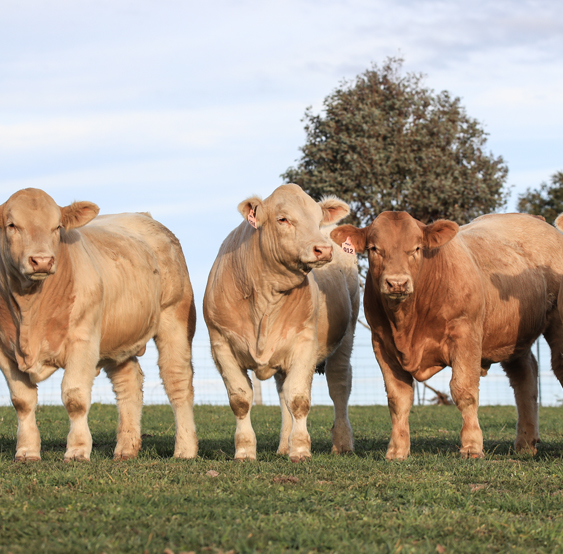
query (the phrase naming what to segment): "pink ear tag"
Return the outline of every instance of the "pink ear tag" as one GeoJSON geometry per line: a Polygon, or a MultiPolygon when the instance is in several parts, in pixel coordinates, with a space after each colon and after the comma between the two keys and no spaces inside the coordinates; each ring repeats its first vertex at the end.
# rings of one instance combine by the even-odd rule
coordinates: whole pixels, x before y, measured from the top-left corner
{"type": "Polygon", "coordinates": [[[353,245],[351,241],[350,237],[347,237],[345,242],[343,243],[342,244],[342,248],[345,253],[353,255],[356,253],[353,245]]]}
{"type": "Polygon", "coordinates": [[[248,216],[247,218],[249,223],[252,227],[256,229],[257,227],[255,216],[253,210],[251,209],[248,214],[248,216]]]}

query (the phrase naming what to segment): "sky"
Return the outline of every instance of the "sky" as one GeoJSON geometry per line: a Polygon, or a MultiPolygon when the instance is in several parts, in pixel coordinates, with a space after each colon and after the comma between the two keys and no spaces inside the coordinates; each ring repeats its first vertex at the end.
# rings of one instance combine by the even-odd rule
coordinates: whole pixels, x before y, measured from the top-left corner
{"type": "Polygon", "coordinates": [[[97,202],[102,212],[149,211],[179,237],[184,249],[195,292],[199,319],[198,336],[205,336],[201,305],[207,277],[222,240],[240,221],[237,204],[254,193],[266,197],[282,182],[280,175],[298,159],[305,138],[302,119],[308,105],[319,113],[323,100],[345,79],[349,80],[390,56],[403,56],[405,71],[425,73],[427,87],[459,96],[469,115],[479,120],[489,134],[488,149],[496,156],[503,156],[509,168],[508,183],[513,190],[507,209],[514,210],[517,195],[529,187],[535,188],[563,166],[563,2],[545,1],[339,0],[230,1],[152,0],[1,0],[0,11],[0,203],[22,187],[45,189],[62,207],[76,199],[97,202]]]}

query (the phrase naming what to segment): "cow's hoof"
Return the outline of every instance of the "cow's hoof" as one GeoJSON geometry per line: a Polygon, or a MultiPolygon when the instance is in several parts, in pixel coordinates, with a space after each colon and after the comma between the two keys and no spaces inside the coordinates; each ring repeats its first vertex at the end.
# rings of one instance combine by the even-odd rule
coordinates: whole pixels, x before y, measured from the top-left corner
{"type": "Polygon", "coordinates": [[[530,442],[526,441],[516,441],[515,445],[515,449],[517,453],[521,454],[536,455],[537,453],[537,449],[535,445],[540,442],[538,438],[538,440],[534,440],[530,442]]]}
{"type": "Polygon", "coordinates": [[[484,454],[483,451],[477,452],[472,452],[468,450],[461,450],[460,452],[460,456],[464,459],[480,459],[484,458],[484,454]]]}
{"type": "Polygon", "coordinates": [[[311,454],[307,453],[300,453],[298,454],[290,455],[289,458],[292,463],[299,463],[311,460],[311,454]]]}
{"type": "Polygon", "coordinates": [[[25,454],[21,455],[16,455],[14,461],[19,463],[28,462],[36,462],[41,460],[41,457],[38,455],[30,455],[25,454]]]}
{"type": "Polygon", "coordinates": [[[341,454],[353,453],[354,449],[353,445],[349,444],[351,445],[333,445],[331,450],[332,454],[338,455],[341,454]]]}
{"type": "Polygon", "coordinates": [[[175,446],[173,457],[183,459],[192,459],[197,457],[198,451],[198,441],[197,437],[195,433],[187,435],[189,436],[181,440],[176,441],[175,446]]]}
{"type": "Polygon", "coordinates": [[[243,451],[235,452],[235,458],[234,456],[235,461],[255,461],[256,459],[256,453],[254,452],[243,451]]]}
{"type": "Polygon", "coordinates": [[[396,449],[392,449],[387,451],[385,458],[388,461],[404,461],[409,457],[410,453],[410,449],[406,451],[400,451],[396,449]]]}
{"type": "Polygon", "coordinates": [[[174,458],[183,459],[193,459],[197,457],[197,449],[193,452],[181,452],[177,453],[175,452],[173,456],[174,458]]]}
{"type": "Polygon", "coordinates": [[[245,456],[245,457],[240,456],[236,456],[234,459],[235,461],[240,463],[247,462],[254,462],[256,461],[256,457],[245,456]]]}
{"type": "Polygon", "coordinates": [[[198,444],[196,440],[193,445],[187,446],[180,448],[176,448],[174,452],[174,458],[185,459],[192,459],[197,457],[198,451],[198,444]]]}
{"type": "Polygon", "coordinates": [[[113,460],[116,461],[125,461],[129,460],[134,459],[137,457],[137,453],[125,454],[127,453],[122,453],[120,454],[114,454],[113,460]]]}
{"type": "Polygon", "coordinates": [[[90,458],[84,454],[78,453],[75,454],[65,455],[64,459],[64,463],[67,463],[75,461],[80,462],[90,462],[90,458]]]}
{"type": "Polygon", "coordinates": [[[129,448],[120,448],[116,447],[113,457],[114,461],[123,461],[136,458],[140,449],[140,444],[139,447],[129,448]]]}

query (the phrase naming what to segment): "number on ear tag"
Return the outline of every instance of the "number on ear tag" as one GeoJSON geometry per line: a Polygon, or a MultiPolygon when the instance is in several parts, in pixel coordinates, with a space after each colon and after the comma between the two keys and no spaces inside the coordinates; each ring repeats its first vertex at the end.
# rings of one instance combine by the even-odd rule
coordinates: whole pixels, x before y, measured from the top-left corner
{"type": "Polygon", "coordinates": [[[353,255],[355,254],[355,249],[351,241],[350,237],[347,237],[346,241],[342,244],[342,248],[345,253],[353,255]]]}
{"type": "Polygon", "coordinates": [[[251,209],[248,214],[248,216],[247,218],[249,223],[252,227],[256,229],[257,227],[255,216],[253,210],[251,209]]]}

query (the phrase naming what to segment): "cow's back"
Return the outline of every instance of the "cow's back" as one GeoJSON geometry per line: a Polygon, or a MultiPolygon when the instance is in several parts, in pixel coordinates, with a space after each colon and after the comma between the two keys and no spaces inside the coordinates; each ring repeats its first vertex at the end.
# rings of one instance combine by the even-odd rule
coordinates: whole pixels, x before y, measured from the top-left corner
{"type": "Polygon", "coordinates": [[[501,344],[517,344],[525,350],[545,328],[548,315],[555,306],[561,280],[563,276],[563,234],[540,219],[523,214],[494,214],[479,218],[461,228],[457,238],[463,246],[467,248],[481,273],[485,299],[485,315],[483,323],[483,357],[495,361],[511,354],[501,344]]]}

